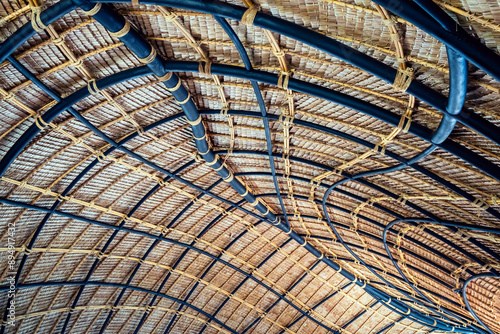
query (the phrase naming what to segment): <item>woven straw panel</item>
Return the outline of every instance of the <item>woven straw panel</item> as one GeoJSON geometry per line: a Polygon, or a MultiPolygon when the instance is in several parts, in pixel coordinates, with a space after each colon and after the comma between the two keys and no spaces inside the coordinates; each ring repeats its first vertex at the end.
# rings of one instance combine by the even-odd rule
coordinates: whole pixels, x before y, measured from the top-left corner
{"type": "MultiPolygon", "coordinates": [[[[424,333],[432,329],[400,315],[327,266],[277,228],[173,179],[150,194],[129,220],[125,219],[132,208],[157,185],[156,179],[168,176],[117,149],[86,173],[60,205],[58,211],[157,236],[165,226],[165,243],[142,234],[119,231],[102,256],[98,254],[114,232],[110,229],[56,214],[52,215],[40,232],[18,280],[20,284],[48,284],[16,293],[16,326],[5,326],[6,333],[88,333],[98,333],[111,314],[104,332],[133,333],[138,327],[141,333],[213,333],[228,332],[205,315],[209,314],[238,333],[324,333],[342,327],[345,333],[377,333],[394,323],[385,333],[424,333]],[[89,280],[138,287],[143,290],[125,289],[118,305],[112,308],[123,288],[106,285],[86,285],[74,310],[70,310],[80,287],[75,285],[53,286],[52,282],[84,282],[98,256],[101,256],[89,280]],[[159,296],[148,311],[153,295],[145,289],[188,302],[206,314],[159,296]],[[230,213],[220,219],[220,207],[230,213]],[[286,293],[288,303],[276,296],[286,293]],[[298,308],[310,316],[301,317],[298,308]]],[[[350,181],[342,184],[328,196],[328,213],[342,239],[365,262],[401,291],[413,292],[388,257],[382,241],[383,228],[397,216],[426,218],[412,203],[442,220],[498,228],[498,219],[411,167],[399,171],[362,178],[367,182],[350,181]],[[380,188],[396,194],[396,199],[385,196],[380,188]]],[[[292,124],[286,136],[283,122],[269,120],[276,174],[287,174],[286,141],[289,145],[291,184],[283,176],[276,179],[291,228],[343,268],[397,298],[406,298],[401,292],[386,285],[348,252],[325,222],[321,204],[326,188],[344,178],[335,174],[324,177],[322,186],[311,189],[311,180],[368,152],[368,147],[310,127],[292,124]],[[308,199],[312,191],[316,204],[308,199]]],[[[387,236],[393,258],[404,263],[406,276],[436,302],[474,323],[459,294],[453,292],[457,280],[488,272],[488,267],[470,264],[470,258],[457,250],[458,246],[497,270],[500,239],[486,235],[471,239],[439,225],[414,230],[399,222],[387,236]],[[405,256],[398,255],[398,243],[405,256]]],[[[29,143],[0,180],[0,197],[49,209],[65,189],[109,144],[66,111],[51,122],[59,128],[46,127],[29,143]]],[[[389,30],[369,1],[334,1],[272,0],[256,2],[263,12],[322,33],[391,66],[397,67],[396,51],[389,30]]],[[[203,52],[213,63],[243,66],[238,50],[211,15],[172,8],[177,23],[167,19],[156,6],[117,4],[112,6],[156,48],[163,59],[201,61],[203,52]]],[[[272,33],[294,78],[352,96],[402,116],[407,109],[409,96],[366,72],[292,38],[272,33]]],[[[184,111],[155,76],[145,76],[108,87],[105,92],[134,120],[129,120],[102,94],[94,94],[76,103],[73,108],[117,143],[140,128],[184,111]]],[[[270,168],[263,118],[237,115],[230,118],[218,113],[201,116],[214,150],[250,189],[276,213],[282,214],[270,168]]],[[[79,8],[51,24],[74,56],[96,80],[143,65],[131,51],[79,8]]],[[[221,180],[211,167],[198,159],[192,131],[182,116],[149,131],[127,142],[123,147],[172,172],[191,162],[177,176],[206,190],[221,180]]],[[[34,121],[26,110],[45,112],[54,100],[7,61],[0,65],[0,86],[24,106],[7,99],[0,100],[0,157],[4,156],[34,121]]],[[[46,86],[64,98],[87,85],[88,80],[45,30],[18,46],[13,55],[46,86]]],[[[376,144],[395,129],[391,125],[338,104],[293,91],[295,119],[322,126],[376,144]]],[[[406,58],[417,80],[447,96],[449,88],[445,45],[400,18],[396,24],[406,58]]],[[[250,81],[220,75],[221,88],[211,75],[179,71],[179,75],[199,110],[221,110],[220,87],[231,109],[261,113],[250,81]]],[[[500,193],[498,182],[472,165],[439,148],[418,164],[477,198],[489,199],[491,209],[498,211],[499,203],[490,201],[500,193]]],[[[499,3],[469,0],[440,3],[459,24],[492,49],[498,50],[500,34],[499,3]]],[[[0,205],[0,277],[4,286],[9,275],[7,245],[9,223],[16,225],[16,266],[21,262],[23,251],[46,215],[39,211],[4,204],[0,205]]],[[[500,83],[471,65],[466,105],[495,125],[500,122],[500,83]]],[[[283,68],[264,29],[228,20],[245,47],[254,68],[278,75],[283,68]]],[[[481,320],[496,332],[500,331],[499,280],[487,278],[473,281],[467,288],[468,301],[481,320]]],[[[3,41],[31,20],[30,4],[20,0],[0,3],[0,36],[3,41]]],[[[449,138],[498,165],[500,147],[459,123],[449,138]]],[[[428,143],[412,134],[401,132],[386,145],[386,150],[408,159],[425,149],[428,143]]],[[[269,114],[279,116],[289,111],[287,91],[272,85],[259,84],[269,114]]],[[[354,175],[399,164],[386,154],[376,153],[342,169],[354,175]]],[[[442,113],[418,100],[411,121],[433,130],[440,124],[442,113]]],[[[243,198],[225,182],[218,183],[209,192],[235,204],[243,198]]],[[[5,313],[7,298],[4,290],[0,307],[5,313]]],[[[258,214],[254,207],[244,202],[241,207],[258,214]]],[[[428,312],[423,306],[412,305],[417,311],[428,312]]],[[[242,1],[226,1],[241,7],[242,1]]],[[[45,1],[46,8],[58,1],[45,1]]]]}

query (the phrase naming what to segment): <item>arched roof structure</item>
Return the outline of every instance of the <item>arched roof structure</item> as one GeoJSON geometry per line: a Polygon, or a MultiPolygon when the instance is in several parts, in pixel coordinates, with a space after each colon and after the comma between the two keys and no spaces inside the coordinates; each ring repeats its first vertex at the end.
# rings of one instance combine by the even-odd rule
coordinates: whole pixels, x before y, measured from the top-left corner
{"type": "Polygon", "coordinates": [[[62,0],[41,2],[3,1],[2,6],[0,57],[0,135],[1,333],[499,333],[500,210],[499,115],[500,74],[498,49],[500,34],[499,4],[470,1],[300,1],[139,0],[125,1],[62,0]]]}

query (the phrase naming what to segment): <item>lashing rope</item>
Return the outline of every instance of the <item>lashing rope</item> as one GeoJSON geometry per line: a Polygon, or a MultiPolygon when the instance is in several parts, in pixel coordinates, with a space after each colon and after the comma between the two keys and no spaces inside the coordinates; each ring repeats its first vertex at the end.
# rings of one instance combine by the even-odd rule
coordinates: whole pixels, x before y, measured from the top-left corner
{"type": "Polygon", "coordinates": [[[170,88],[171,87],[165,87],[168,91],[172,92],[177,90],[181,87],[182,83],[180,79],[178,77],[178,81],[175,86],[170,88]]]}
{"type": "Polygon", "coordinates": [[[230,143],[228,151],[224,159],[224,163],[226,162],[229,156],[233,154],[234,147],[235,141],[235,133],[234,118],[231,116],[227,116],[229,129],[230,131],[230,143]]]}
{"type": "Polygon", "coordinates": [[[199,72],[200,74],[211,75],[211,68],[212,62],[208,60],[209,61],[200,61],[199,64],[199,72]]]}
{"type": "Polygon", "coordinates": [[[99,12],[102,6],[102,3],[99,2],[95,4],[93,8],[88,11],[83,11],[86,15],[91,16],[93,16],[99,12]]]}
{"type": "Polygon", "coordinates": [[[397,72],[393,85],[394,88],[403,92],[406,92],[411,83],[414,78],[414,75],[413,68],[403,68],[403,66],[399,66],[397,72]]]}
{"type": "Polygon", "coordinates": [[[177,103],[183,105],[181,104],[185,104],[190,101],[191,97],[191,95],[188,91],[188,94],[186,98],[184,100],[180,101],[179,102],[176,98],[177,103]]]}
{"type": "Polygon", "coordinates": [[[129,21],[127,20],[125,20],[125,23],[123,27],[118,31],[114,32],[110,32],[110,33],[113,37],[120,38],[124,36],[128,33],[129,33],[131,27],[129,21]]]}
{"type": "Polygon", "coordinates": [[[139,58],[138,56],[139,61],[140,61],[145,64],[148,64],[154,61],[156,57],[157,53],[156,48],[155,48],[151,46],[151,50],[150,54],[147,57],[143,58],[139,58]]]}
{"type": "Polygon", "coordinates": [[[88,85],[87,86],[90,93],[92,95],[98,94],[101,90],[97,87],[95,78],[88,81],[88,85]]]}
{"type": "Polygon", "coordinates": [[[49,124],[44,121],[41,115],[37,113],[37,115],[35,117],[35,123],[38,128],[42,130],[43,129],[49,124]]]}
{"type": "Polygon", "coordinates": [[[40,15],[43,9],[42,6],[31,6],[31,24],[33,28],[36,32],[40,32],[44,31],[47,27],[41,20],[40,15]]]}
{"type": "Polygon", "coordinates": [[[241,21],[242,24],[249,25],[253,25],[256,15],[259,10],[258,6],[255,6],[253,3],[244,13],[242,16],[241,21]]]}
{"type": "Polygon", "coordinates": [[[277,86],[280,88],[284,89],[288,89],[288,85],[291,74],[290,71],[285,72],[281,71],[278,78],[277,86]]]}
{"type": "Polygon", "coordinates": [[[161,82],[163,81],[167,81],[172,78],[173,74],[173,72],[167,72],[166,74],[160,77],[156,76],[157,80],[161,82]]]}

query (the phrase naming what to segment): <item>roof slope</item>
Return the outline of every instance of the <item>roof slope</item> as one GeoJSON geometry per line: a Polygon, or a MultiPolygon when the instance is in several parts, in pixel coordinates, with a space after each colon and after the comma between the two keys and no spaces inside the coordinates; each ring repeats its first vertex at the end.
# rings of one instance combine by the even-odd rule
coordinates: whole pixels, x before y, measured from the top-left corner
{"type": "Polygon", "coordinates": [[[369,1],[229,1],[169,0],[98,3],[84,0],[5,1],[1,2],[0,88],[0,236],[0,312],[3,317],[1,333],[358,333],[500,333],[499,273],[500,269],[500,132],[499,80],[500,6],[498,2],[455,1],[434,3],[427,0],[413,2],[369,1]]]}

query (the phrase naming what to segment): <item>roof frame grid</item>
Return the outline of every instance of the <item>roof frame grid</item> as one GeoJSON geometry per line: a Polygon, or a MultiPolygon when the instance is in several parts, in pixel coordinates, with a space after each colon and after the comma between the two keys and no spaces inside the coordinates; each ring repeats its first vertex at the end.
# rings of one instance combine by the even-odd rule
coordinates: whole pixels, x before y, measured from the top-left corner
{"type": "MultiPolygon", "coordinates": [[[[251,204],[257,202],[256,208],[268,218],[271,223],[286,231],[287,226],[281,227],[282,224],[277,217],[272,214],[267,206],[257,201],[253,201],[255,198],[243,185],[239,180],[235,180],[232,174],[223,164],[217,165],[218,162],[216,156],[211,152],[209,144],[206,140],[206,132],[204,127],[201,123],[201,118],[196,107],[192,101],[189,92],[186,91],[180,80],[176,75],[170,73],[166,77],[165,84],[179,102],[193,130],[198,149],[202,157],[210,164],[214,164],[213,168],[217,171],[219,175],[244,197],[248,196],[251,198],[246,198],[251,204]]],[[[156,63],[158,59],[157,54],[153,46],[142,40],[137,41],[139,37],[132,28],[126,25],[127,21],[117,15],[113,17],[113,13],[109,8],[99,5],[83,7],[87,10],[94,8],[92,13],[94,17],[109,30],[118,32],[120,38],[129,48],[132,52],[137,53],[137,57],[148,64],[158,77],[162,77],[166,74],[159,69],[156,63]],[[120,33],[126,28],[128,28],[124,33],[120,33]],[[128,34],[132,34],[130,41],[128,34]],[[152,51],[144,51],[150,49],[152,51]],[[147,61],[143,60],[147,57],[147,61]]],[[[367,292],[384,297],[384,293],[377,289],[370,291],[372,287],[368,287],[367,292]]],[[[402,313],[415,312],[417,318],[423,316],[418,312],[410,307],[402,313]]],[[[101,132],[100,136],[109,142],[109,138],[106,138],[101,132]]],[[[87,123],[86,121],[74,114],[75,117],[79,118],[82,122],[87,123]]],[[[290,229],[290,235],[295,234],[290,229]]],[[[312,250],[317,251],[314,247],[311,246],[312,250]]],[[[334,263],[333,268],[338,267],[334,263]]],[[[161,170],[157,166],[156,169],[161,170]]]]}

